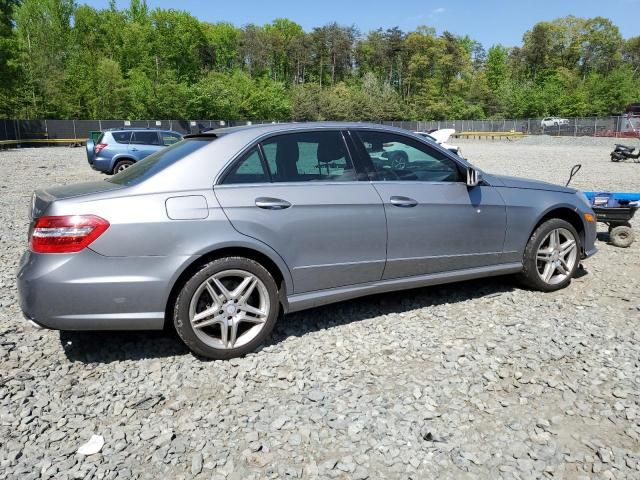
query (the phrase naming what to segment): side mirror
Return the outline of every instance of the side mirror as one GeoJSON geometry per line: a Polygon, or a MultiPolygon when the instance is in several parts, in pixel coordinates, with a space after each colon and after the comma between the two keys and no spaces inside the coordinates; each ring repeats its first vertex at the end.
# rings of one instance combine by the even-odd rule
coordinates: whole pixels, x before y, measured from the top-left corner
{"type": "Polygon", "coordinates": [[[479,185],[482,181],[482,175],[480,171],[472,167],[468,167],[466,171],[466,185],[469,187],[474,187],[479,185]]]}

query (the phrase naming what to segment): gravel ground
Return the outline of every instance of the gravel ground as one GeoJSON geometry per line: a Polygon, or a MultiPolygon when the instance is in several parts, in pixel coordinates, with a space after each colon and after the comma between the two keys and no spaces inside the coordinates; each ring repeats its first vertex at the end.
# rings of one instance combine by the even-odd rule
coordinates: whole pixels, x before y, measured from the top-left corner
{"type": "MultiPolygon", "coordinates": [[[[270,343],[259,352],[228,362],[205,362],[191,356],[172,333],[74,334],[35,330],[22,320],[17,303],[14,276],[19,256],[26,245],[27,207],[31,191],[38,186],[102,178],[87,167],[82,149],[59,148],[0,151],[0,428],[0,478],[241,479],[285,478],[398,479],[532,478],[599,479],[640,479],[640,332],[640,241],[624,251],[606,243],[607,233],[600,234],[599,251],[569,288],[549,295],[520,289],[507,277],[370,297],[291,315],[278,325],[270,343]],[[99,453],[84,456],[76,451],[95,434],[105,441],[99,453]]],[[[459,141],[465,155],[485,170],[564,182],[573,163],[584,164],[573,184],[588,190],[640,190],[640,165],[610,163],[607,156],[614,141],[535,138],[514,142],[459,141]]]]}

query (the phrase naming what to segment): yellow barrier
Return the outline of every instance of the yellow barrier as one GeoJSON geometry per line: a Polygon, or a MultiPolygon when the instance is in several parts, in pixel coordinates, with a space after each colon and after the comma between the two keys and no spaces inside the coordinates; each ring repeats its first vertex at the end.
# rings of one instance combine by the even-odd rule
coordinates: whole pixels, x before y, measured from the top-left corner
{"type": "Polygon", "coordinates": [[[0,145],[15,145],[36,143],[57,144],[84,144],[86,141],[86,139],[22,139],[20,140],[1,140],[0,145]]]}
{"type": "Polygon", "coordinates": [[[519,132],[457,132],[451,136],[455,138],[470,138],[474,139],[491,138],[492,140],[496,138],[505,138],[509,139],[514,138],[522,138],[526,136],[526,134],[519,132]]]}

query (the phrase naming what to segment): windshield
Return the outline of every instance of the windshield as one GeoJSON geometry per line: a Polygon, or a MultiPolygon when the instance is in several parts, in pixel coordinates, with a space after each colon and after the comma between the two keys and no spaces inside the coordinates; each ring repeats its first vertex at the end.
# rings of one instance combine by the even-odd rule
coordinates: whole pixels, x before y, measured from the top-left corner
{"type": "Polygon", "coordinates": [[[120,185],[129,186],[137,184],[153,176],[170,165],[208,144],[214,138],[195,138],[193,139],[185,139],[170,146],[154,153],[143,160],[138,162],[107,180],[112,183],[120,185]]]}

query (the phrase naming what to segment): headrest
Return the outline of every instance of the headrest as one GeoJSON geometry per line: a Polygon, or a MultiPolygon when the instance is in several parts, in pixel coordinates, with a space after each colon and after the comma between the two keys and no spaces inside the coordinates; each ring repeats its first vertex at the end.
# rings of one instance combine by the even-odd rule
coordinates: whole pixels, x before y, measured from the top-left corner
{"type": "Polygon", "coordinates": [[[276,163],[284,162],[290,165],[295,165],[299,158],[299,153],[298,142],[287,139],[280,139],[277,144],[276,163]]]}
{"type": "Polygon", "coordinates": [[[326,163],[340,159],[345,158],[344,146],[339,137],[331,135],[333,136],[322,140],[318,145],[317,154],[317,158],[319,162],[326,163]]]}

